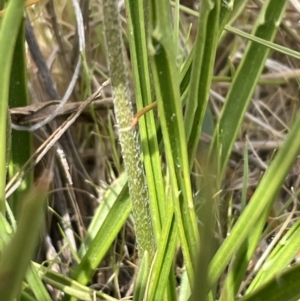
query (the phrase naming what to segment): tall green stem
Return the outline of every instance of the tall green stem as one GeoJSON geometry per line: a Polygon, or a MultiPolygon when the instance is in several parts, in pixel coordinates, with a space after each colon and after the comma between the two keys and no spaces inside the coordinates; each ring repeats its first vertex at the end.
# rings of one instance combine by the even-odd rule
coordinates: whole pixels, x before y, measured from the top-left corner
{"type": "Polygon", "coordinates": [[[129,190],[133,205],[133,214],[135,222],[137,242],[140,259],[147,250],[151,258],[154,253],[155,243],[149,207],[149,202],[148,193],[143,165],[141,159],[137,133],[135,129],[130,127],[133,117],[133,113],[129,88],[128,85],[128,76],[125,52],[122,37],[121,25],[118,12],[117,4],[117,0],[105,0],[103,4],[104,30],[106,43],[107,59],[110,73],[113,92],[114,104],[115,113],[119,130],[119,138],[126,171],[128,175],[128,182],[129,190]]]}

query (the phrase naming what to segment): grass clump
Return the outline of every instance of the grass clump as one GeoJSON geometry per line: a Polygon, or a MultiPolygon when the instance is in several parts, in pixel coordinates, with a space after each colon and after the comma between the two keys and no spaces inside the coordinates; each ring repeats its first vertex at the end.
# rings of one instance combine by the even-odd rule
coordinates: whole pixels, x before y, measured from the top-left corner
{"type": "Polygon", "coordinates": [[[1,281],[0,299],[13,300],[150,300],[297,300],[299,296],[299,242],[298,197],[299,187],[298,166],[300,122],[297,99],[299,84],[298,80],[299,38],[294,28],[298,23],[298,9],[284,0],[250,1],[203,0],[200,4],[196,1],[116,0],[81,2],[74,1],[39,3],[26,2],[26,28],[21,17],[25,9],[17,1],[11,0],[1,13],[0,34],[1,104],[0,163],[2,167],[0,189],[0,276],[6,281],[1,281]],[[18,141],[29,145],[20,162],[17,155],[23,148],[18,141]],[[11,151],[8,146],[11,135],[8,120],[13,128],[11,151]],[[25,35],[28,48],[25,57],[24,45],[25,35]],[[20,26],[10,27],[17,19],[20,26]],[[12,157],[8,163],[8,149],[12,157]]]}

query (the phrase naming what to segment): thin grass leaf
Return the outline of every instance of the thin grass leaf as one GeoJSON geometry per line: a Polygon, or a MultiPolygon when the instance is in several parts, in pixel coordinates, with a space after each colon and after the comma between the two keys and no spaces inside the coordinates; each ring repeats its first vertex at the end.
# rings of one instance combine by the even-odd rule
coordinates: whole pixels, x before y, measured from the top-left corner
{"type": "MultiPolygon", "coordinates": [[[[154,232],[158,246],[158,250],[152,268],[148,300],[158,300],[162,298],[169,283],[169,287],[167,293],[175,289],[170,286],[171,282],[167,282],[168,278],[171,277],[170,271],[173,263],[177,234],[176,227],[173,225],[171,229],[172,233],[168,234],[169,228],[169,220],[170,206],[166,208],[166,201],[164,183],[162,172],[161,161],[158,148],[157,137],[157,132],[153,112],[148,112],[145,117],[140,119],[139,128],[142,143],[143,155],[147,179],[154,232]],[[161,233],[161,228],[164,224],[163,233],[161,233]]],[[[130,37],[129,42],[131,49],[131,59],[134,79],[135,81],[135,91],[138,109],[140,109],[144,106],[151,104],[154,100],[153,88],[151,86],[151,69],[149,71],[146,35],[148,26],[146,1],[139,1],[138,4],[134,1],[127,1],[130,37]]],[[[173,215],[173,209],[170,214],[173,215]]]]}
{"type": "Polygon", "coordinates": [[[241,301],[254,301],[258,300],[271,301],[290,301],[299,300],[300,296],[300,280],[299,276],[300,270],[300,265],[298,264],[293,267],[287,270],[281,274],[277,274],[273,279],[269,281],[264,285],[260,287],[252,293],[238,300],[241,301]]]}
{"type": "Polygon", "coordinates": [[[37,246],[39,235],[44,223],[44,214],[46,195],[48,187],[48,183],[49,179],[45,177],[40,179],[36,187],[29,192],[27,198],[23,201],[22,208],[22,214],[19,219],[17,230],[10,243],[4,248],[0,262],[0,276],[1,280],[0,289],[0,299],[9,301],[14,299],[19,295],[21,288],[21,284],[34,252],[37,246]]]}
{"type": "Polygon", "coordinates": [[[0,35],[0,71],[1,69],[0,78],[0,137],[1,141],[0,146],[0,168],[1,166],[0,175],[0,211],[4,213],[5,211],[5,202],[6,168],[6,154],[7,150],[6,146],[7,126],[7,110],[9,94],[9,88],[11,69],[14,50],[22,18],[23,8],[23,0],[14,0],[9,2],[3,20],[1,20],[0,35]]]}
{"type": "Polygon", "coordinates": [[[181,108],[179,88],[179,74],[176,66],[175,47],[173,43],[172,34],[171,22],[169,14],[169,4],[164,2],[151,1],[152,14],[157,17],[153,26],[152,43],[150,47],[150,53],[152,56],[152,67],[162,131],[167,164],[170,177],[171,192],[174,204],[174,210],[178,227],[179,236],[189,276],[190,282],[193,283],[193,268],[197,256],[198,242],[198,232],[192,196],[185,136],[183,118],[181,108]]]}
{"type": "Polygon", "coordinates": [[[32,263],[31,263],[27,272],[26,279],[30,288],[36,299],[36,300],[51,301],[52,301],[52,299],[49,294],[43,282],[32,263]]]}
{"type": "Polygon", "coordinates": [[[188,143],[189,163],[192,167],[195,155],[198,145],[203,122],[208,102],[215,58],[216,49],[219,31],[219,25],[220,3],[217,1],[206,0],[201,2],[199,17],[199,22],[195,44],[195,51],[196,55],[194,56],[190,78],[190,87],[188,99],[186,103],[185,121],[185,131],[188,143]]]}
{"type": "Polygon", "coordinates": [[[241,208],[241,212],[245,209],[247,200],[248,183],[249,179],[249,171],[248,154],[248,148],[247,144],[245,144],[244,155],[244,160],[243,177],[243,186],[242,191],[241,208]]]}
{"type": "Polygon", "coordinates": [[[233,7],[230,11],[223,3],[222,3],[220,15],[220,29],[222,32],[226,24],[231,24],[237,19],[249,2],[250,1],[244,0],[234,0],[233,7]]]}
{"type": "MultiPolygon", "coordinates": [[[[242,244],[235,255],[233,260],[229,267],[228,272],[226,279],[226,283],[222,292],[220,300],[227,300],[231,298],[233,299],[243,288],[241,284],[245,277],[246,271],[261,238],[263,230],[269,216],[269,213],[274,203],[271,203],[265,207],[261,213],[260,217],[256,223],[246,239],[242,244]]],[[[291,247],[286,253],[282,260],[278,258],[281,263],[286,261],[288,257],[290,260],[284,267],[290,262],[295,255],[295,250],[291,247]]],[[[255,277],[250,286],[251,288],[253,281],[256,283],[257,277],[255,277]]],[[[264,271],[263,267],[258,274],[264,271]]],[[[273,275],[270,272],[268,279],[273,275]]],[[[264,280],[265,278],[259,278],[264,280]]],[[[280,272],[279,268],[277,271],[280,272]]]]}
{"type": "MultiPolygon", "coordinates": [[[[236,252],[229,266],[225,284],[221,292],[220,301],[234,299],[238,293],[242,282],[244,279],[246,271],[252,258],[254,253],[257,248],[258,243],[261,238],[261,234],[265,225],[267,218],[269,214],[271,204],[263,209],[257,222],[250,231],[248,235],[239,248],[237,248],[236,252]]],[[[236,247],[235,245],[231,247],[236,247]]]]}
{"type": "MultiPolygon", "coordinates": [[[[137,109],[139,110],[155,101],[154,96],[151,77],[149,70],[148,54],[147,47],[147,36],[148,20],[145,20],[147,12],[146,1],[139,1],[127,0],[126,4],[128,15],[129,39],[129,43],[131,54],[131,60],[133,76],[134,80],[135,96],[137,104],[137,109]]],[[[139,119],[139,131],[141,139],[144,166],[145,166],[146,177],[150,200],[151,215],[153,223],[154,234],[158,241],[159,238],[164,217],[165,207],[166,203],[165,194],[164,182],[162,174],[161,161],[158,146],[156,125],[153,112],[151,111],[139,119]]]]}
{"type": "MultiPolygon", "coordinates": [[[[164,226],[162,230],[160,240],[159,238],[158,246],[151,273],[149,280],[149,288],[147,298],[148,301],[157,300],[162,300],[166,291],[167,286],[169,283],[169,289],[173,288],[167,280],[171,281],[170,280],[172,269],[171,269],[173,262],[177,244],[178,236],[177,237],[178,231],[174,215],[174,209],[172,205],[169,205],[166,212],[164,226]]],[[[168,294],[173,294],[170,290],[168,294]]],[[[172,300],[171,298],[166,300],[172,300]]]]}
{"type": "Polygon", "coordinates": [[[147,288],[147,280],[149,275],[150,269],[149,255],[146,251],[141,261],[137,278],[134,292],[133,297],[133,301],[143,301],[147,288]]]}
{"type": "MultiPolygon", "coordinates": [[[[95,237],[89,242],[88,247],[81,261],[74,271],[73,275],[73,279],[82,284],[87,284],[91,277],[95,272],[97,267],[106,254],[112,243],[123,226],[127,219],[131,211],[132,207],[131,201],[128,194],[128,187],[124,186],[118,197],[113,204],[110,204],[108,214],[105,215],[105,219],[102,223],[95,237]]],[[[69,300],[67,296],[64,300],[69,300]]]]}
{"type": "Polygon", "coordinates": [[[203,163],[201,173],[204,177],[200,180],[202,186],[198,194],[201,204],[197,214],[198,220],[198,226],[200,234],[200,250],[197,265],[195,269],[195,279],[197,283],[192,291],[191,301],[203,300],[207,300],[207,293],[213,289],[210,285],[210,282],[208,276],[209,265],[219,243],[215,234],[217,231],[216,207],[217,209],[219,202],[218,196],[215,196],[216,181],[212,175],[215,169],[215,166],[211,165],[207,162],[203,163]]]}
{"type": "Polygon", "coordinates": [[[3,248],[11,239],[12,234],[13,232],[12,228],[5,217],[1,212],[0,215],[0,230],[1,228],[0,237],[0,250],[2,254],[3,248]]]}
{"type": "Polygon", "coordinates": [[[36,263],[33,263],[38,273],[45,283],[49,284],[58,289],[65,294],[65,297],[70,296],[77,298],[74,300],[95,301],[98,297],[100,301],[101,300],[113,301],[117,301],[117,299],[110,296],[106,294],[96,291],[73,280],[59,273],[54,272],[43,266],[36,263]]]}
{"type": "Polygon", "coordinates": [[[103,199],[98,207],[94,213],[93,218],[88,228],[86,235],[86,239],[82,243],[78,252],[78,255],[81,259],[85,255],[91,243],[92,243],[108,216],[110,211],[114,206],[116,202],[121,202],[129,197],[128,194],[127,177],[128,176],[124,173],[119,176],[118,181],[109,187],[103,199]]]}
{"type": "MultiPolygon", "coordinates": [[[[226,255],[233,255],[245,238],[247,238],[239,252],[231,276],[229,276],[228,281],[233,281],[234,285],[229,284],[227,292],[224,290],[223,297],[227,295],[233,286],[235,287],[234,292],[235,294],[241,281],[248,262],[254,251],[256,246],[266,217],[270,209],[279,188],[275,186],[268,186],[269,196],[262,195],[256,200],[256,195],[262,186],[266,189],[268,184],[261,182],[251,202],[248,206],[246,215],[242,215],[232,231],[217,253],[213,260],[210,271],[214,278],[213,283],[216,281],[215,275],[221,276],[221,271],[228,264],[230,257],[226,255]],[[249,224],[254,225],[252,221],[258,219],[258,212],[261,216],[254,229],[248,228],[249,224]],[[252,207],[256,202],[262,205],[260,209],[252,207]],[[248,223],[247,228],[244,228],[240,225],[248,223]],[[221,260],[220,254],[224,255],[221,260]],[[218,260],[219,266],[215,265],[218,260]],[[250,212],[256,216],[255,218],[250,212]],[[250,217],[252,222],[249,222],[250,217]],[[238,277],[235,276],[238,272],[238,277]]],[[[222,146],[221,153],[221,162],[220,169],[221,175],[223,175],[237,132],[247,107],[257,81],[257,77],[262,70],[262,66],[268,54],[268,50],[261,45],[259,50],[255,44],[250,44],[242,61],[227,96],[227,100],[222,112],[219,122],[220,131],[220,138],[214,137],[214,144],[219,138],[222,146]],[[239,94],[241,94],[245,102],[241,103],[239,94]],[[222,127],[227,130],[222,131],[222,127]]],[[[277,5],[272,5],[266,2],[267,7],[262,12],[265,23],[257,23],[256,35],[270,39],[273,37],[277,29],[277,24],[274,20],[280,20],[285,7],[285,1],[278,1],[277,5]]],[[[291,166],[293,161],[290,161],[287,166],[291,166]]],[[[283,181],[284,175],[282,175],[281,181],[283,181]]],[[[275,166],[274,161],[274,168],[279,168],[275,166]]],[[[281,163],[277,162],[278,166],[281,163]]],[[[268,176],[266,181],[269,181],[268,176]]]]}
{"type": "MultiPolygon", "coordinates": [[[[234,8],[233,11],[228,11],[225,6],[221,6],[221,9],[219,21],[219,32],[218,36],[221,36],[226,23],[231,23],[238,17],[242,10],[246,5],[248,1],[240,0],[235,0],[234,8]]],[[[180,89],[181,95],[183,95],[187,89],[190,84],[191,80],[191,75],[193,62],[195,54],[195,43],[190,53],[181,70],[181,74],[180,89]]],[[[180,10],[188,14],[199,18],[199,12],[191,9],[180,4],[180,10]]],[[[173,1],[171,1],[172,5],[175,5],[173,1]]],[[[207,25],[211,27],[211,22],[207,25]]]]}
{"type": "MultiPolygon", "coordinates": [[[[228,92],[222,112],[218,122],[219,133],[221,141],[219,142],[222,146],[220,173],[223,177],[225,170],[234,143],[242,122],[250,101],[260,75],[264,67],[265,60],[267,59],[270,50],[263,45],[257,45],[256,43],[250,42],[246,50],[243,58],[235,75],[231,86],[228,92]]],[[[286,0],[281,0],[269,1],[264,1],[264,9],[260,12],[261,17],[259,17],[253,30],[253,35],[266,40],[272,40],[275,36],[286,5],[286,0]],[[261,23],[263,18],[264,22],[261,23]]],[[[217,144],[216,140],[218,135],[215,132],[211,146],[211,151],[213,151],[211,160],[214,160],[214,154],[219,152],[216,148],[217,144]]]]}
{"type": "Polygon", "coordinates": [[[36,299],[27,292],[26,291],[22,291],[20,299],[22,301],[37,301],[37,299],[36,299]]]}
{"type": "MultiPolygon", "coordinates": [[[[12,66],[9,91],[9,108],[28,106],[29,102],[27,87],[28,86],[26,72],[25,43],[25,23],[23,18],[20,28],[15,47],[12,66]]],[[[13,130],[12,132],[10,164],[9,165],[9,173],[11,176],[15,175],[31,156],[33,147],[32,135],[30,132],[13,130]],[[20,151],[20,146],[22,146],[22,151],[20,151]]],[[[30,172],[17,191],[9,199],[10,206],[15,214],[17,213],[17,209],[27,191],[28,191],[33,183],[33,172],[30,172]]]]}
{"type": "Polygon", "coordinates": [[[257,274],[256,276],[247,290],[246,294],[250,293],[264,284],[283,270],[290,264],[295,257],[299,251],[300,239],[300,220],[298,220],[279,242],[257,274]]]}
{"type": "Polygon", "coordinates": [[[269,211],[284,180],[300,150],[300,146],[297,139],[299,135],[300,121],[300,114],[288,135],[285,142],[279,151],[274,160],[271,164],[252,197],[251,201],[245,209],[243,213],[235,225],[230,234],[223,243],[213,259],[210,268],[210,279],[212,283],[215,283],[230,260],[241,244],[251,232],[254,225],[258,223],[263,223],[265,219],[260,219],[261,215],[268,211],[269,211]]]}
{"type": "Polygon", "coordinates": [[[249,34],[240,30],[229,25],[226,25],[224,29],[228,31],[237,35],[245,38],[251,41],[256,42],[267,47],[268,48],[276,51],[283,54],[296,58],[296,59],[300,59],[300,54],[299,52],[294,50],[272,42],[260,37],[249,34]]]}

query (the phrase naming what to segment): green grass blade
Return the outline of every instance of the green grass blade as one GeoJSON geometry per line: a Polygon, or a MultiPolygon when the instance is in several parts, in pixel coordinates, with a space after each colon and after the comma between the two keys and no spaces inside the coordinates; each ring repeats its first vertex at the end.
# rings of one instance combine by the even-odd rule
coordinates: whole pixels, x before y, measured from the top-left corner
{"type": "Polygon", "coordinates": [[[242,192],[241,207],[241,211],[243,211],[246,206],[247,200],[247,194],[249,177],[249,173],[248,156],[248,146],[246,143],[244,151],[244,160],[243,177],[243,185],[242,192]]]}
{"type": "Polygon", "coordinates": [[[245,32],[233,27],[229,25],[226,25],[225,28],[227,31],[235,34],[245,38],[251,41],[256,42],[267,47],[268,48],[274,50],[283,54],[288,55],[297,59],[300,59],[300,54],[299,52],[269,41],[264,39],[245,32]]]}
{"type": "Polygon", "coordinates": [[[300,280],[299,276],[300,270],[300,265],[298,264],[291,268],[286,270],[283,274],[275,276],[272,280],[267,282],[267,283],[256,290],[252,293],[240,299],[240,301],[254,301],[258,300],[271,301],[290,301],[299,300],[300,296],[300,280]]]}
{"type": "Polygon", "coordinates": [[[149,274],[150,267],[149,256],[147,252],[146,251],[144,255],[142,258],[139,268],[139,270],[135,286],[133,301],[143,301],[147,287],[147,281],[149,274]]]}
{"type": "Polygon", "coordinates": [[[167,2],[152,1],[153,14],[157,17],[152,36],[152,42],[151,49],[153,74],[158,104],[158,111],[160,118],[167,164],[170,177],[170,185],[174,206],[174,210],[178,227],[179,237],[183,252],[187,269],[191,283],[193,282],[193,268],[197,256],[199,243],[198,233],[191,189],[189,170],[183,119],[181,108],[179,85],[179,74],[176,66],[175,45],[173,44],[171,22],[169,14],[169,6],[167,2]]]}
{"type": "Polygon", "coordinates": [[[36,299],[36,300],[51,301],[52,301],[52,299],[49,294],[40,277],[32,263],[31,263],[27,272],[26,279],[29,285],[29,286],[33,293],[36,299]]]}
{"type": "Polygon", "coordinates": [[[208,102],[210,90],[217,43],[219,31],[219,25],[220,3],[217,1],[206,0],[201,2],[200,11],[199,22],[196,40],[194,45],[196,54],[193,60],[190,81],[190,90],[187,102],[186,101],[185,124],[185,130],[188,143],[189,157],[190,166],[193,165],[195,155],[198,145],[201,131],[206,109],[208,102]]]}
{"type": "Polygon", "coordinates": [[[281,186],[295,159],[300,151],[300,146],[298,142],[300,123],[300,116],[298,116],[296,121],[290,132],[287,136],[286,140],[282,147],[278,152],[259,185],[256,190],[250,202],[237,222],[231,232],[213,258],[210,269],[210,278],[213,284],[215,283],[230,260],[241,244],[249,234],[252,228],[259,219],[264,210],[271,207],[281,186]]]}
{"type": "MultiPolygon", "coordinates": [[[[235,19],[238,17],[242,10],[246,5],[248,1],[242,0],[235,0],[234,7],[233,11],[230,12],[226,7],[222,6],[221,7],[219,22],[219,34],[220,36],[224,28],[232,28],[228,25],[224,26],[227,22],[231,23],[235,19]]],[[[183,95],[191,81],[192,66],[195,54],[195,45],[194,45],[189,55],[182,68],[181,73],[181,78],[180,91],[183,95]]],[[[180,5],[180,9],[185,12],[191,15],[199,18],[199,12],[195,11],[184,6],[180,5]]],[[[175,4],[171,1],[172,5],[175,4]]],[[[211,24],[208,25],[211,26],[211,24]]]]}
{"type": "MultiPolygon", "coordinates": [[[[218,153],[217,147],[218,143],[222,146],[220,171],[222,176],[224,174],[231,151],[250,101],[260,75],[264,67],[265,60],[266,60],[270,50],[263,45],[259,45],[256,43],[250,42],[233,80],[232,84],[226,98],[226,101],[221,114],[217,127],[220,132],[214,134],[212,145],[213,154],[218,153]],[[219,135],[220,141],[217,143],[216,139],[219,135]]],[[[286,0],[264,1],[264,8],[261,12],[256,22],[254,30],[254,35],[266,40],[272,40],[277,32],[286,4],[286,0]]]]}
{"type": "Polygon", "coordinates": [[[66,298],[71,296],[77,299],[74,300],[94,301],[98,299],[101,300],[113,301],[117,301],[117,299],[103,293],[94,290],[75,281],[65,276],[60,273],[54,272],[45,267],[40,265],[36,263],[33,263],[38,273],[45,283],[49,284],[63,292],[64,292],[66,298]]]}
{"type": "MultiPolygon", "coordinates": [[[[33,299],[36,300],[41,300],[50,301],[52,300],[49,295],[44,285],[44,284],[32,264],[31,263],[27,272],[26,279],[33,293],[36,297],[38,299],[33,299]]],[[[2,253],[3,248],[11,241],[12,235],[13,232],[11,227],[1,213],[0,214],[0,228],[5,230],[1,231],[0,244],[0,249],[2,253]]],[[[22,296],[24,292],[25,291],[22,291],[22,296]]],[[[13,218],[10,215],[10,219],[13,218]]]]}
{"type": "Polygon", "coordinates": [[[300,221],[298,220],[279,242],[267,259],[266,261],[247,290],[247,294],[250,293],[265,283],[273,277],[276,277],[276,274],[279,273],[287,267],[292,261],[299,251],[300,239],[300,221]]]}
{"type": "Polygon", "coordinates": [[[20,299],[20,301],[37,301],[37,299],[36,299],[29,294],[28,292],[24,291],[22,291],[20,299]]]}
{"type": "Polygon", "coordinates": [[[0,262],[0,275],[1,279],[0,288],[0,299],[10,301],[17,297],[20,292],[21,284],[34,252],[36,249],[40,231],[43,227],[44,219],[44,214],[46,195],[48,187],[48,179],[42,178],[40,179],[36,187],[29,192],[27,198],[23,201],[22,208],[22,214],[19,219],[17,230],[10,243],[4,248],[0,262]]]}
{"type": "MultiPolygon", "coordinates": [[[[24,20],[22,20],[15,48],[11,73],[9,95],[9,108],[17,107],[21,107],[29,105],[27,86],[28,86],[26,72],[25,43],[25,28],[24,20]]],[[[11,177],[16,174],[31,156],[33,147],[32,134],[29,132],[12,130],[11,153],[9,169],[9,173],[11,177]],[[22,151],[20,151],[20,146],[22,146],[22,151]]],[[[19,203],[21,202],[23,197],[31,186],[33,182],[33,172],[30,172],[26,179],[25,178],[18,190],[10,197],[9,202],[13,212],[16,214],[19,203]]]]}
{"type": "MultiPolygon", "coordinates": [[[[147,178],[148,187],[150,199],[151,213],[154,229],[154,233],[156,237],[158,248],[154,263],[151,272],[151,279],[149,283],[149,293],[148,300],[161,300],[166,292],[167,285],[169,285],[169,290],[173,290],[171,286],[167,281],[169,277],[169,272],[173,263],[173,258],[175,250],[177,234],[176,227],[174,227],[174,219],[171,230],[173,232],[169,235],[169,226],[170,206],[166,207],[165,191],[157,139],[157,132],[153,113],[149,112],[140,119],[139,128],[142,144],[144,162],[147,178]],[[162,223],[164,226],[162,234],[161,232],[162,223]]],[[[148,24],[144,21],[147,19],[145,2],[126,1],[129,21],[129,43],[131,51],[131,60],[135,85],[135,92],[138,110],[155,100],[152,90],[151,83],[151,70],[149,71],[146,35],[148,24]]],[[[171,219],[172,221],[173,210],[171,210],[171,219]]]]}
{"type": "MultiPolygon", "coordinates": [[[[220,142],[222,146],[221,159],[221,174],[223,174],[227,163],[227,161],[239,127],[242,121],[242,117],[245,112],[257,80],[257,71],[260,75],[261,70],[261,66],[255,63],[265,61],[268,50],[261,45],[258,53],[257,45],[250,44],[245,56],[237,72],[227,97],[227,101],[225,105],[218,125],[222,130],[222,127],[227,130],[220,133],[220,142]],[[250,95],[247,101],[242,104],[239,97],[237,100],[238,94],[244,95],[244,100],[250,92],[250,95]],[[242,80],[249,80],[247,84],[239,82],[242,80]],[[253,68],[250,73],[252,76],[249,75],[249,71],[252,66],[253,68]],[[243,79],[247,74],[247,79],[243,79]],[[237,119],[232,117],[237,115],[237,119]],[[260,60],[256,61],[260,56],[260,60]]],[[[246,220],[251,218],[251,225],[253,219],[257,220],[259,216],[253,217],[252,214],[256,214],[252,198],[250,205],[246,208],[247,214],[242,216],[214,258],[211,267],[211,274],[215,274],[216,270],[219,278],[222,269],[227,265],[231,258],[226,256],[230,253],[231,257],[243,241],[245,242],[240,249],[228,278],[226,288],[222,295],[222,299],[230,293],[234,295],[237,291],[248,263],[254,251],[260,236],[264,222],[279,187],[273,186],[269,187],[270,197],[264,197],[263,193],[259,199],[254,198],[257,203],[264,204],[258,212],[262,216],[254,229],[240,227],[239,223],[246,224],[246,220]],[[223,256],[222,261],[218,254],[222,254],[227,257],[225,261],[223,256]],[[217,260],[223,267],[216,266],[217,260]],[[239,238],[234,239],[235,233],[239,238]]],[[[257,24],[256,35],[266,38],[269,34],[269,39],[273,37],[277,28],[274,17],[280,18],[286,2],[280,1],[281,6],[270,5],[266,11],[263,11],[266,23],[261,24],[257,24]],[[274,25],[272,31],[268,32],[271,28],[270,24],[274,25]]],[[[268,184],[260,183],[259,188],[263,187],[266,189],[268,184]]],[[[217,136],[214,137],[214,144],[218,140],[217,136]]],[[[287,164],[292,164],[292,161],[287,164]]]]}
{"type": "Polygon", "coordinates": [[[270,211],[271,204],[263,209],[257,222],[249,232],[246,238],[243,242],[240,247],[233,245],[232,247],[237,249],[233,259],[229,267],[227,276],[225,284],[221,294],[220,301],[234,299],[238,292],[241,284],[245,276],[247,269],[255,251],[257,248],[258,243],[261,238],[261,234],[265,225],[268,216],[270,211]]]}
{"type": "Polygon", "coordinates": [[[216,182],[211,175],[215,169],[215,166],[207,164],[209,163],[204,161],[202,168],[203,179],[201,179],[201,188],[198,193],[201,201],[199,208],[197,211],[198,221],[198,226],[200,234],[200,250],[197,265],[195,269],[195,279],[197,283],[192,291],[191,301],[203,300],[207,300],[207,292],[212,290],[211,284],[208,277],[209,265],[213,256],[213,255],[218,247],[219,243],[215,233],[218,233],[216,214],[219,201],[218,196],[215,196],[216,182]]]}
{"type": "Polygon", "coordinates": [[[6,171],[6,136],[7,110],[9,94],[9,90],[10,76],[13,57],[15,45],[21,23],[23,11],[23,0],[10,0],[3,19],[1,23],[0,34],[0,71],[1,69],[0,78],[0,141],[1,139],[0,148],[0,168],[1,166],[0,175],[1,173],[0,182],[0,211],[5,213],[5,191],[6,177],[5,179],[6,171]]]}
{"type": "Polygon", "coordinates": [[[162,300],[164,295],[166,291],[167,285],[170,275],[171,268],[173,263],[177,242],[178,237],[177,236],[177,227],[174,216],[174,210],[172,205],[168,206],[165,218],[164,225],[158,245],[154,263],[149,282],[149,290],[147,300],[162,300]]]}
{"type": "Polygon", "coordinates": [[[0,237],[0,250],[2,254],[3,248],[10,240],[13,232],[11,227],[10,225],[3,214],[1,212],[0,215],[0,230],[1,228],[0,237]]]}
{"type": "Polygon", "coordinates": [[[113,208],[116,202],[122,202],[122,200],[128,198],[128,194],[127,177],[125,173],[124,173],[119,176],[118,181],[111,186],[107,191],[103,199],[93,215],[93,218],[88,228],[86,235],[86,239],[82,243],[78,252],[79,257],[82,258],[86,253],[90,245],[98,233],[110,212],[111,208],[113,208]]]}
{"type": "MultiPolygon", "coordinates": [[[[139,1],[127,0],[126,4],[128,15],[129,38],[129,42],[131,54],[131,60],[133,75],[135,85],[135,95],[138,111],[155,101],[151,85],[151,74],[149,68],[146,33],[148,25],[144,15],[147,10],[144,1],[139,1]]],[[[144,163],[148,188],[150,200],[151,215],[153,222],[154,234],[158,240],[160,233],[164,215],[166,201],[165,198],[165,191],[158,145],[154,115],[152,110],[139,119],[139,130],[141,139],[144,163]]]]}
{"type": "Polygon", "coordinates": [[[221,9],[220,18],[220,30],[223,31],[225,24],[230,24],[234,22],[232,21],[235,21],[241,13],[248,3],[250,1],[244,0],[234,0],[233,10],[228,10],[226,7],[226,5],[222,5],[221,9]]]}
{"type": "MultiPolygon", "coordinates": [[[[95,270],[103,258],[122,227],[126,221],[131,210],[132,206],[131,201],[128,194],[128,187],[125,185],[118,197],[109,209],[107,216],[106,214],[104,220],[96,235],[93,239],[89,244],[85,254],[73,274],[73,279],[82,284],[87,284],[92,274],[94,274],[95,270]]],[[[103,207],[105,211],[105,204],[103,207]]]]}

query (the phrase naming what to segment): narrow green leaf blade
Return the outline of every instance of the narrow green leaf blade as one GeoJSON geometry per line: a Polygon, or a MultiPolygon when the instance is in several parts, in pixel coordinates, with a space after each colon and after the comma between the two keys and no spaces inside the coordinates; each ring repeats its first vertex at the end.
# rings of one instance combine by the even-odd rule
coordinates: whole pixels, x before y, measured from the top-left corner
{"type": "Polygon", "coordinates": [[[270,301],[290,301],[299,300],[300,296],[300,280],[299,276],[300,270],[300,265],[298,264],[291,268],[286,270],[283,274],[277,275],[271,280],[261,287],[250,294],[238,300],[241,301],[255,301],[259,300],[270,301]]]}
{"type": "Polygon", "coordinates": [[[10,0],[3,19],[1,23],[0,32],[0,71],[0,137],[1,141],[0,146],[0,168],[1,166],[0,175],[1,173],[0,182],[0,211],[5,212],[5,206],[6,164],[6,139],[7,131],[6,133],[7,119],[7,109],[9,94],[9,90],[10,76],[14,49],[22,18],[24,0],[10,0]]]}
{"type": "Polygon", "coordinates": [[[174,206],[174,210],[178,227],[179,237],[185,260],[186,265],[191,283],[193,282],[193,267],[195,263],[198,251],[199,239],[190,181],[190,176],[183,119],[180,99],[179,84],[179,74],[176,65],[175,48],[172,37],[172,30],[168,3],[162,2],[152,1],[153,9],[157,18],[154,31],[153,31],[151,48],[153,75],[155,84],[158,107],[168,170],[170,177],[170,185],[174,206]]]}
{"type": "Polygon", "coordinates": [[[300,220],[298,220],[292,227],[278,243],[263,265],[247,290],[247,294],[258,288],[269,280],[274,277],[288,266],[292,261],[295,257],[299,251],[300,239],[300,220]]]}
{"type": "MultiPolygon", "coordinates": [[[[264,46],[256,43],[250,42],[233,80],[232,84],[226,98],[226,101],[219,120],[217,128],[219,132],[214,134],[211,148],[212,152],[212,161],[215,153],[220,153],[220,150],[216,149],[218,145],[221,145],[221,164],[220,169],[221,175],[223,175],[234,143],[244,117],[260,75],[264,67],[264,63],[269,53],[269,49],[264,46]]],[[[265,1],[264,8],[261,12],[264,16],[258,17],[254,31],[254,35],[266,40],[273,40],[278,29],[286,4],[286,0],[274,0],[272,1],[265,1]]]]}
{"type": "Polygon", "coordinates": [[[193,166],[195,154],[198,147],[200,135],[209,97],[214,63],[219,30],[220,3],[217,1],[206,0],[201,2],[200,9],[199,23],[197,37],[195,43],[195,53],[192,65],[192,69],[190,79],[190,90],[187,102],[186,101],[185,124],[185,130],[188,143],[189,157],[189,165],[193,166]]]}
{"type": "Polygon", "coordinates": [[[87,284],[90,278],[110,247],[115,238],[126,221],[130,212],[131,212],[132,204],[128,194],[128,187],[125,185],[122,191],[116,200],[113,204],[101,225],[96,236],[94,238],[89,244],[88,248],[80,263],[77,267],[73,275],[73,279],[83,284],[87,284]]]}
{"type": "Polygon", "coordinates": [[[144,255],[141,260],[141,263],[139,267],[139,270],[137,278],[135,285],[134,295],[133,297],[133,301],[143,301],[147,286],[147,281],[149,273],[150,268],[149,255],[146,250],[146,253],[145,251],[144,255]]]}
{"type": "Polygon", "coordinates": [[[49,178],[48,180],[44,174],[44,178],[40,179],[36,187],[29,192],[27,198],[23,201],[21,215],[18,220],[17,231],[8,245],[4,249],[0,261],[0,276],[1,280],[0,287],[0,299],[9,301],[14,299],[19,294],[23,278],[30,263],[30,261],[36,248],[41,229],[43,228],[45,203],[49,178]]]}
{"type": "Polygon", "coordinates": [[[265,208],[270,208],[275,200],[277,194],[291,167],[300,151],[300,145],[298,141],[300,125],[300,115],[298,115],[296,121],[287,137],[285,142],[268,169],[256,190],[250,202],[237,222],[229,235],[223,243],[211,262],[210,271],[210,279],[212,283],[215,283],[222,273],[232,257],[246,237],[248,236],[252,228],[257,222],[265,208]]]}

